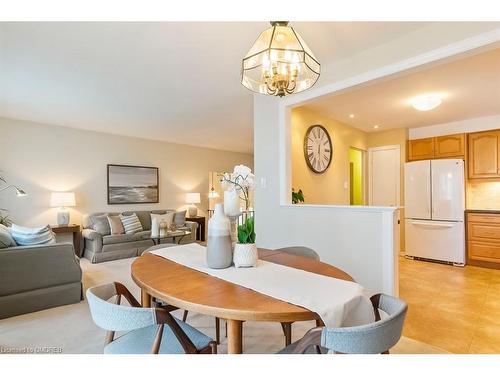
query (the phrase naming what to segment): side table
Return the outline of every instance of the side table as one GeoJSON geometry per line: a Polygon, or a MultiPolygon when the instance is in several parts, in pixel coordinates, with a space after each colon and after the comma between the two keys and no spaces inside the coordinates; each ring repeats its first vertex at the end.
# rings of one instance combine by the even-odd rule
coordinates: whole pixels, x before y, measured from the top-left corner
{"type": "Polygon", "coordinates": [[[72,233],[73,237],[73,243],[75,254],[79,257],[81,257],[80,249],[81,237],[80,225],[72,224],[68,224],[70,225],[51,225],[51,228],[53,232],[57,234],[72,233]]]}
{"type": "Polygon", "coordinates": [[[196,233],[196,240],[204,242],[205,240],[205,235],[206,217],[202,216],[197,216],[195,217],[186,217],[186,221],[194,222],[198,223],[198,227],[196,233]]]}

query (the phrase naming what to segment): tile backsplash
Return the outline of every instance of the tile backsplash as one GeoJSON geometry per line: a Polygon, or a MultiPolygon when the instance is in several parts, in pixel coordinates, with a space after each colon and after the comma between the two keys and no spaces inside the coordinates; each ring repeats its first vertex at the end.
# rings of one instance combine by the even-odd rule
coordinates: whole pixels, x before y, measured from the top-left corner
{"type": "Polygon", "coordinates": [[[469,180],[467,184],[467,188],[466,207],[469,209],[500,209],[500,180],[487,180],[485,181],[469,180]]]}

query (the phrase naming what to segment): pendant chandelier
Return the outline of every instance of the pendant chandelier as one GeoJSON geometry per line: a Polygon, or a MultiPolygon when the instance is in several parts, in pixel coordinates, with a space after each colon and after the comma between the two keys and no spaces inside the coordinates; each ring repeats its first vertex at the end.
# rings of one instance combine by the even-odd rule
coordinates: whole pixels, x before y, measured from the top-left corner
{"type": "Polygon", "coordinates": [[[320,64],[298,33],[284,21],[273,21],[270,28],[262,32],[243,60],[242,65],[242,74],[241,83],[250,90],[258,93],[282,97],[291,94],[303,91],[314,85],[320,74],[320,64]]]}

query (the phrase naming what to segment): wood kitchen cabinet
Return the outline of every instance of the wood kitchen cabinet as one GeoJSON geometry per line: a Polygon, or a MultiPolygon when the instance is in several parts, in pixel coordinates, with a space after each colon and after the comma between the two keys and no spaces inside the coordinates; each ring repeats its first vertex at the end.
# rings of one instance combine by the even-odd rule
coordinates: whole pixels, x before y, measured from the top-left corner
{"type": "Polygon", "coordinates": [[[465,158],[465,149],[466,139],[465,134],[461,133],[462,134],[455,134],[436,137],[408,140],[408,161],[424,160],[446,158],[465,158]]]}
{"type": "Polygon", "coordinates": [[[466,216],[467,218],[467,242],[468,264],[473,265],[486,267],[500,269],[500,213],[496,212],[479,212],[469,211],[466,216]]]}
{"type": "Polygon", "coordinates": [[[470,133],[468,136],[469,149],[468,156],[468,175],[470,179],[493,178],[500,178],[500,167],[499,163],[500,157],[500,130],[495,130],[493,131],[489,131],[474,133],[470,133]]]}
{"type": "Polygon", "coordinates": [[[422,139],[416,139],[408,141],[408,161],[432,159],[434,158],[434,138],[424,138],[422,139]]]}
{"type": "Polygon", "coordinates": [[[459,134],[440,136],[434,138],[434,158],[459,158],[465,156],[465,134],[461,133],[463,134],[459,134]]]}

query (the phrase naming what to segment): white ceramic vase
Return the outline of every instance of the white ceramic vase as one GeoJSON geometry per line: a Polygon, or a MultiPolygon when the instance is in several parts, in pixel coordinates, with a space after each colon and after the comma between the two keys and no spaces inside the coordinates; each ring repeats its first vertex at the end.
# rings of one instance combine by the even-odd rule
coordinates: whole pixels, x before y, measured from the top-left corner
{"type": "Polygon", "coordinates": [[[229,219],[225,216],[222,204],[216,204],[214,210],[214,214],[208,222],[208,232],[207,249],[206,254],[208,267],[215,269],[229,268],[232,263],[232,251],[230,233],[230,224],[229,219]]]}
{"type": "Polygon", "coordinates": [[[244,267],[253,267],[257,265],[258,256],[257,249],[256,245],[254,243],[244,244],[236,243],[234,249],[233,260],[235,267],[239,268],[244,267]]]}

